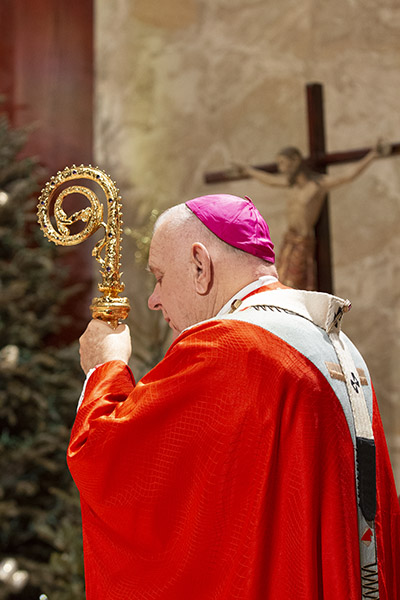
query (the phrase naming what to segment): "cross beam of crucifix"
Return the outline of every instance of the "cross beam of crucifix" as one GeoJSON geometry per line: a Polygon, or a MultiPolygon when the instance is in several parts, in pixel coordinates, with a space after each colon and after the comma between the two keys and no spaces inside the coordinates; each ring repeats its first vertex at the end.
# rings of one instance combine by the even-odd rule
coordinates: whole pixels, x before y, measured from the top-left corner
{"type": "MultiPolygon", "coordinates": [[[[323,89],[321,83],[308,83],[306,87],[308,127],[309,155],[306,159],[308,166],[314,171],[325,173],[327,166],[348,163],[361,160],[372,148],[362,148],[353,150],[328,153],[326,151],[324,116],[323,89]]],[[[326,196],[319,219],[315,227],[316,241],[317,282],[318,290],[333,293],[333,284],[331,258],[328,201],[328,196],[326,196]]],[[[239,173],[237,169],[229,169],[221,171],[205,173],[205,183],[218,183],[248,178],[248,175],[239,173]]],[[[257,169],[272,173],[278,172],[278,165],[274,162],[255,166],[257,169]]],[[[400,143],[390,144],[390,151],[386,156],[400,154],[400,143]]]]}

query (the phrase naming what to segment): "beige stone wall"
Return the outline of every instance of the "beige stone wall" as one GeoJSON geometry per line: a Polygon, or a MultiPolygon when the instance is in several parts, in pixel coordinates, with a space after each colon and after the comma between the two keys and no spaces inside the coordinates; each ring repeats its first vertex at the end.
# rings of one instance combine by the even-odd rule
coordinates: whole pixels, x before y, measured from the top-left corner
{"type": "MultiPolygon", "coordinates": [[[[305,109],[305,83],[313,81],[323,82],[325,95],[327,146],[330,151],[371,146],[380,135],[393,142],[400,142],[400,5],[394,0],[340,0],[329,2],[284,0],[267,2],[250,0],[96,0],[96,152],[98,164],[110,172],[119,185],[124,199],[125,224],[137,228],[146,225],[151,208],[163,208],[198,195],[220,191],[251,196],[266,218],[277,243],[285,228],[285,194],[251,181],[206,186],[203,177],[206,171],[224,169],[233,157],[257,164],[272,161],[279,147],[295,144],[307,154],[307,133],[305,109]]],[[[331,193],[330,207],[332,226],[335,293],[352,300],[353,306],[344,328],[366,357],[375,383],[397,481],[400,486],[400,401],[398,376],[400,357],[400,157],[377,161],[357,181],[331,193]]],[[[146,296],[152,283],[143,277],[142,265],[134,263],[135,244],[128,236],[125,243],[124,264],[127,293],[133,298],[134,312],[130,320],[135,338],[135,365],[139,374],[148,368],[158,350],[161,356],[165,328],[146,308],[146,296]]]]}

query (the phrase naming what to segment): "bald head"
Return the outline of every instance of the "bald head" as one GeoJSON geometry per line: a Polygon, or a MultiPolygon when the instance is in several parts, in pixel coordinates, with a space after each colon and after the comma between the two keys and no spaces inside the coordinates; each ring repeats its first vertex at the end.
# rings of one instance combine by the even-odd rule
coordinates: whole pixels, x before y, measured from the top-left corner
{"type": "Polygon", "coordinates": [[[190,248],[194,242],[198,242],[203,244],[214,256],[222,253],[229,254],[236,254],[238,261],[241,255],[247,256],[243,252],[227,244],[221,240],[208,229],[184,203],[182,203],[167,210],[159,217],[155,224],[154,230],[154,234],[161,229],[169,235],[174,240],[174,244],[179,252],[183,252],[185,246],[190,248]]]}

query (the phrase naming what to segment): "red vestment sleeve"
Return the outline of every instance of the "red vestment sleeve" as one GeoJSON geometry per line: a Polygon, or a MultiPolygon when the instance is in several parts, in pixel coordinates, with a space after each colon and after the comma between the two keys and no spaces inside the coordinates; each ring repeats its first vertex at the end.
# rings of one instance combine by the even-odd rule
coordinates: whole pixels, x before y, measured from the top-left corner
{"type": "Polygon", "coordinates": [[[135,383],[133,375],[129,368],[121,361],[112,361],[96,368],[88,380],[85,391],[83,404],[80,408],[75,422],[68,450],[68,459],[71,466],[78,460],[79,464],[75,480],[79,489],[86,486],[93,479],[93,463],[92,444],[96,445],[93,452],[98,453],[98,431],[102,436],[103,426],[108,430],[108,423],[114,419],[117,409],[133,390],[135,383]]]}

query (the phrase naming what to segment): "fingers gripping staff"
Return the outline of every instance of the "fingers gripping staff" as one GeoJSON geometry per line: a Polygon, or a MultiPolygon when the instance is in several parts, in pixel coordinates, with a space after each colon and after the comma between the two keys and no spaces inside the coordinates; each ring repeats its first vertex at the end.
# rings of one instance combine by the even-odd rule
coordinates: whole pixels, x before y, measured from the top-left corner
{"type": "Polygon", "coordinates": [[[120,321],[125,319],[130,311],[129,299],[118,297],[125,287],[120,280],[121,239],[122,235],[121,227],[122,223],[121,200],[119,191],[108,175],[96,167],[80,165],[79,167],[74,165],[61,170],[47,182],[43,189],[39,198],[37,215],[40,226],[45,236],[58,245],[70,246],[78,244],[85,240],[103,226],[105,230],[104,237],[93,247],[92,254],[101,265],[102,282],[97,287],[102,294],[101,298],[94,298],[91,305],[92,316],[107,322],[115,329],[120,321]],[[63,186],[67,181],[90,180],[96,182],[105,194],[107,205],[107,223],[103,223],[103,207],[95,193],[90,189],[81,185],[63,186]],[[90,206],[68,216],[63,207],[63,202],[69,194],[79,194],[84,196],[90,201],[90,206]],[[78,221],[84,222],[85,226],[83,230],[73,235],[68,228],[78,221]],[[54,199],[54,227],[50,215],[50,209],[54,199]],[[104,259],[100,255],[104,249],[104,259]],[[60,191],[61,186],[65,187],[60,191]]]}
{"type": "Polygon", "coordinates": [[[112,329],[104,322],[98,319],[94,319],[90,321],[86,330],[80,339],[80,351],[81,365],[83,370],[86,374],[97,365],[105,363],[114,360],[121,360],[127,364],[131,354],[131,341],[128,325],[120,325],[116,328],[112,329]]]}

